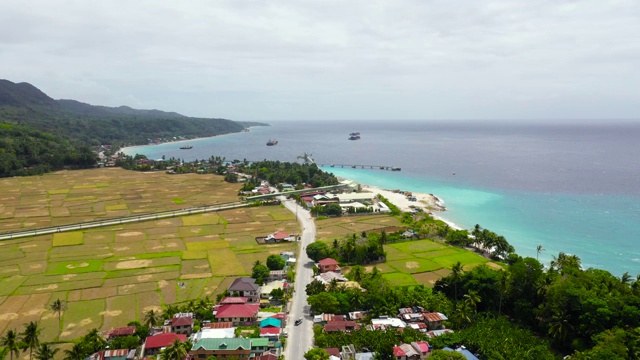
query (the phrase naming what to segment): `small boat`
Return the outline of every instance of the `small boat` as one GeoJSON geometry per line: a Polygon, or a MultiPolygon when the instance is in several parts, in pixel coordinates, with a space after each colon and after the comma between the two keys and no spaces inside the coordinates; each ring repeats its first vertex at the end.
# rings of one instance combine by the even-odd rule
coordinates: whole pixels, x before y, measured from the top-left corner
{"type": "Polygon", "coordinates": [[[192,147],[194,146],[186,145],[179,148],[185,150],[186,150],[194,148],[192,147]]]}
{"type": "Polygon", "coordinates": [[[349,140],[358,140],[362,137],[360,137],[360,132],[353,132],[349,134],[349,140]]]}
{"type": "Polygon", "coordinates": [[[278,144],[278,142],[279,141],[270,139],[266,144],[268,146],[273,146],[278,144]]]}
{"type": "Polygon", "coordinates": [[[401,171],[401,168],[399,167],[395,167],[391,168],[391,171],[401,171]]]}

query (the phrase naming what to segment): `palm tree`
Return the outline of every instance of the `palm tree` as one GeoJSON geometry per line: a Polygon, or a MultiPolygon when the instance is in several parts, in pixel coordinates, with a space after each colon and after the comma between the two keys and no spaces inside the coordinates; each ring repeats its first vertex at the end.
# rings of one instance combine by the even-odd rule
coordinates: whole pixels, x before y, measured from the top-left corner
{"type": "Polygon", "coordinates": [[[52,360],[59,350],[59,349],[55,348],[50,344],[46,343],[42,343],[36,352],[36,359],[39,360],[52,360]]]}
{"type": "Polygon", "coordinates": [[[541,244],[540,244],[536,246],[536,250],[537,254],[536,259],[537,260],[539,259],[539,255],[544,249],[541,244]]]}
{"type": "Polygon", "coordinates": [[[173,343],[167,347],[161,352],[160,357],[161,360],[183,360],[187,355],[189,350],[185,343],[181,342],[179,339],[175,339],[173,343]]]}
{"type": "Polygon", "coordinates": [[[623,285],[626,285],[630,283],[632,278],[630,274],[627,272],[625,272],[621,277],[621,279],[620,280],[623,285]]]}
{"type": "Polygon", "coordinates": [[[548,332],[555,340],[559,341],[560,345],[563,346],[569,333],[573,328],[563,311],[559,311],[553,315],[549,324],[549,328],[548,332]]]}
{"type": "Polygon", "coordinates": [[[23,345],[25,350],[29,348],[29,359],[31,360],[32,356],[33,350],[39,347],[40,343],[39,338],[41,331],[37,322],[32,321],[24,324],[25,330],[21,333],[23,345]]]}
{"type": "Polygon", "coordinates": [[[61,327],[61,313],[65,311],[67,307],[66,301],[62,300],[59,299],[59,298],[55,300],[50,304],[50,308],[53,312],[58,314],[59,323],[59,327],[61,327]]]}
{"type": "Polygon", "coordinates": [[[68,349],[64,350],[64,360],[84,360],[88,354],[84,348],[81,343],[75,343],[71,349],[68,349]]]}
{"type": "Polygon", "coordinates": [[[10,360],[13,360],[13,356],[19,356],[19,351],[21,347],[20,342],[18,338],[18,333],[14,330],[8,330],[5,336],[0,339],[0,346],[2,346],[8,351],[10,356],[10,360]]]}
{"type": "Polygon", "coordinates": [[[462,274],[463,270],[463,266],[459,260],[458,262],[454,264],[452,268],[451,279],[454,283],[454,298],[456,302],[458,300],[457,295],[457,287],[458,283],[461,279],[462,274]]]}
{"type": "Polygon", "coordinates": [[[481,302],[481,299],[477,292],[473,290],[469,290],[469,292],[462,297],[464,297],[464,301],[475,313],[477,304],[481,302]]]}
{"type": "Polygon", "coordinates": [[[144,324],[150,327],[156,326],[159,320],[159,315],[155,310],[151,309],[145,313],[144,324]]]}

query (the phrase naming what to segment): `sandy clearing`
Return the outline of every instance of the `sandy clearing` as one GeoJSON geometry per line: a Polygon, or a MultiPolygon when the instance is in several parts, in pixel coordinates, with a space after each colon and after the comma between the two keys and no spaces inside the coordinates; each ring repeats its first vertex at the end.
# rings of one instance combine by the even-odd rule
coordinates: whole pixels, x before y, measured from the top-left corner
{"type": "Polygon", "coordinates": [[[66,274],[68,275],[63,275],[63,280],[70,280],[70,279],[75,277],[78,275],[76,274],[66,274]]]}
{"type": "Polygon", "coordinates": [[[81,268],[89,266],[89,264],[85,262],[83,262],[77,265],[74,265],[70,264],[65,267],[69,269],[81,268]]]}
{"type": "Polygon", "coordinates": [[[159,280],[158,282],[158,286],[160,289],[164,288],[170,284],[165,280],[159,280]]]}
{"type": "Polygon", "coordinates": [[[56,284],[52,284],[45,287],[37,288],[34,290],[39,291],[49,291],[54,290],[58,288],[58,285],[56,284]]]}
{"type": "Polygon", "coordinates": [[[104,311],[99,313],[99,315],[107,317],[113,317],[118,316],[123,313],[122,312],[121,310],[115,310],[111,311],[104,311]]]}
{"type": "Polygon", "coordinates": [[[405,265],[408,269],[415,269],[420,267],[418,266],[420,266],[418,262],[411,261],[407,261],[405,265]]]}
{"type": "Polygon", "coordinates": [[[131,260],[119,262],[116,266],[116,269],[130,269],[147,267],[151,265],[152,264],[152,260],[146,259],[142,259],[144,260],[131,260]]]}
{"type": "Polygon", "coordinates": [[[121,233],[117,235],[123,237],[127,237],[134,236],[143,235],[143,233],[141,232],[133,231],[135,232],[131,232],[121,233]]]}
{"type": "Polygon", "coordinates": [[[0,314],[0,321],[11,321],[17,319],[19,316],[19,314],[15,313],[3,313],[5,314],[0,314]]]}

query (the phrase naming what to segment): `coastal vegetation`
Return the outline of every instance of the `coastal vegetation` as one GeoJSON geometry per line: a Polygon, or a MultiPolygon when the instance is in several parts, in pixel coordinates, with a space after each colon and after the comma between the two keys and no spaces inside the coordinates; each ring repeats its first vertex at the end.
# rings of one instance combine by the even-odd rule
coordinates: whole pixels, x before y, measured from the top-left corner
{"type": "Polygon", "coordinates": [[[322,171],[316,164],[305,164],[275,161],[264,160],[255,162],[242,162],[238,164],[237,171],[251,176],[241,189],[243,191],[249,191],[259,186],[261,181],[266,181],[277,186],[283,183],[291,184],[297,189],[303,189],[306,184],[310,185],[314,187],[319,187],[338,184],[338,180],[333,174],[322,171]]]}
{"type": "Polygon", "coordinates": [[[54,100],[35,87],[27,83],[15,83],[5,80],[0,80],[0,177],[33,175],[61,169],[87,168],[96,164],[97,158],[93,151],[100,145],[108,144],[113,148],[129,145],[144,144],[212,136],[243,131],[247,126],[266,125],[261,123],[249,122],[240,123],[224,119],[215,119],[193,118],[174,113],[155,110],[138,110],[123,106],[116,108],[90,105],[71,100],[54,100]]]}

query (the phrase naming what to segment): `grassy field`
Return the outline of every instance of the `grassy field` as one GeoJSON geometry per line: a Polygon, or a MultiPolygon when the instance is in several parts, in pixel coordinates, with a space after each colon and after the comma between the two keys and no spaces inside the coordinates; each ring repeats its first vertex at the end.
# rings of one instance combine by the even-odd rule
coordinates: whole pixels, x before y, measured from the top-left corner
{"type": "MultiPolygon", "coordinates": [[[[215,213],[197,215],[0,242],[0,335],[8,329],[22,329],[22,323],[40,319],[44,328],[41,341],[50,341],[58,337],[62,340],[74,339],[94,327],[105,329],[121,326],[132,320],[142,320],[142,313],[149,309],[159,309],[162,305],[207,296],[212,296],[228,287],[234,277],[249,274],[254,260],[265,261],[268,254],[294,250],[295,244],[258,245],[253,238],[281,230],[294,232],[297,226],[292,214],[280,206],[243,208],[215,213]],[[60,323],[48,305],[57,298],[68,301],[68,309],[64,312],[60,323]]],[[[125,171],[120,169],[96,169],[80,171],[64,171],[37,177],[0,179],[0,187],[7,190],[0,195],[0,231],[68,223],[235,200],[238,186],[223,182],[221,177],[209,175],[173,175],[125,171]]]]}
{"type": "MultiPolygon", "coordinates": [[[[392,284],[399,286],[406,286],[422,284],[432,287],[437,280],[449,274],[452,266],[459,261],[463,264],[464,269],[468,270],[483,263],[494,268],[502,268],[498,264],[491,262],[487,259],[473,252],[429,239],[402,242],[384,245],[384,249],[387,255],[386,262],[375,265],[392,284]]],[[[390,216],[374,215],[324,219],[316,222],[318,235],[318,240],[330,243],[335,239],[343,240],[346,235],[355,233],[359,234],[364,231],[392,226],[402,226],[399,220],[390,216]]],[[[373,266],[365,267],[370,270],[373,266]]]]}

